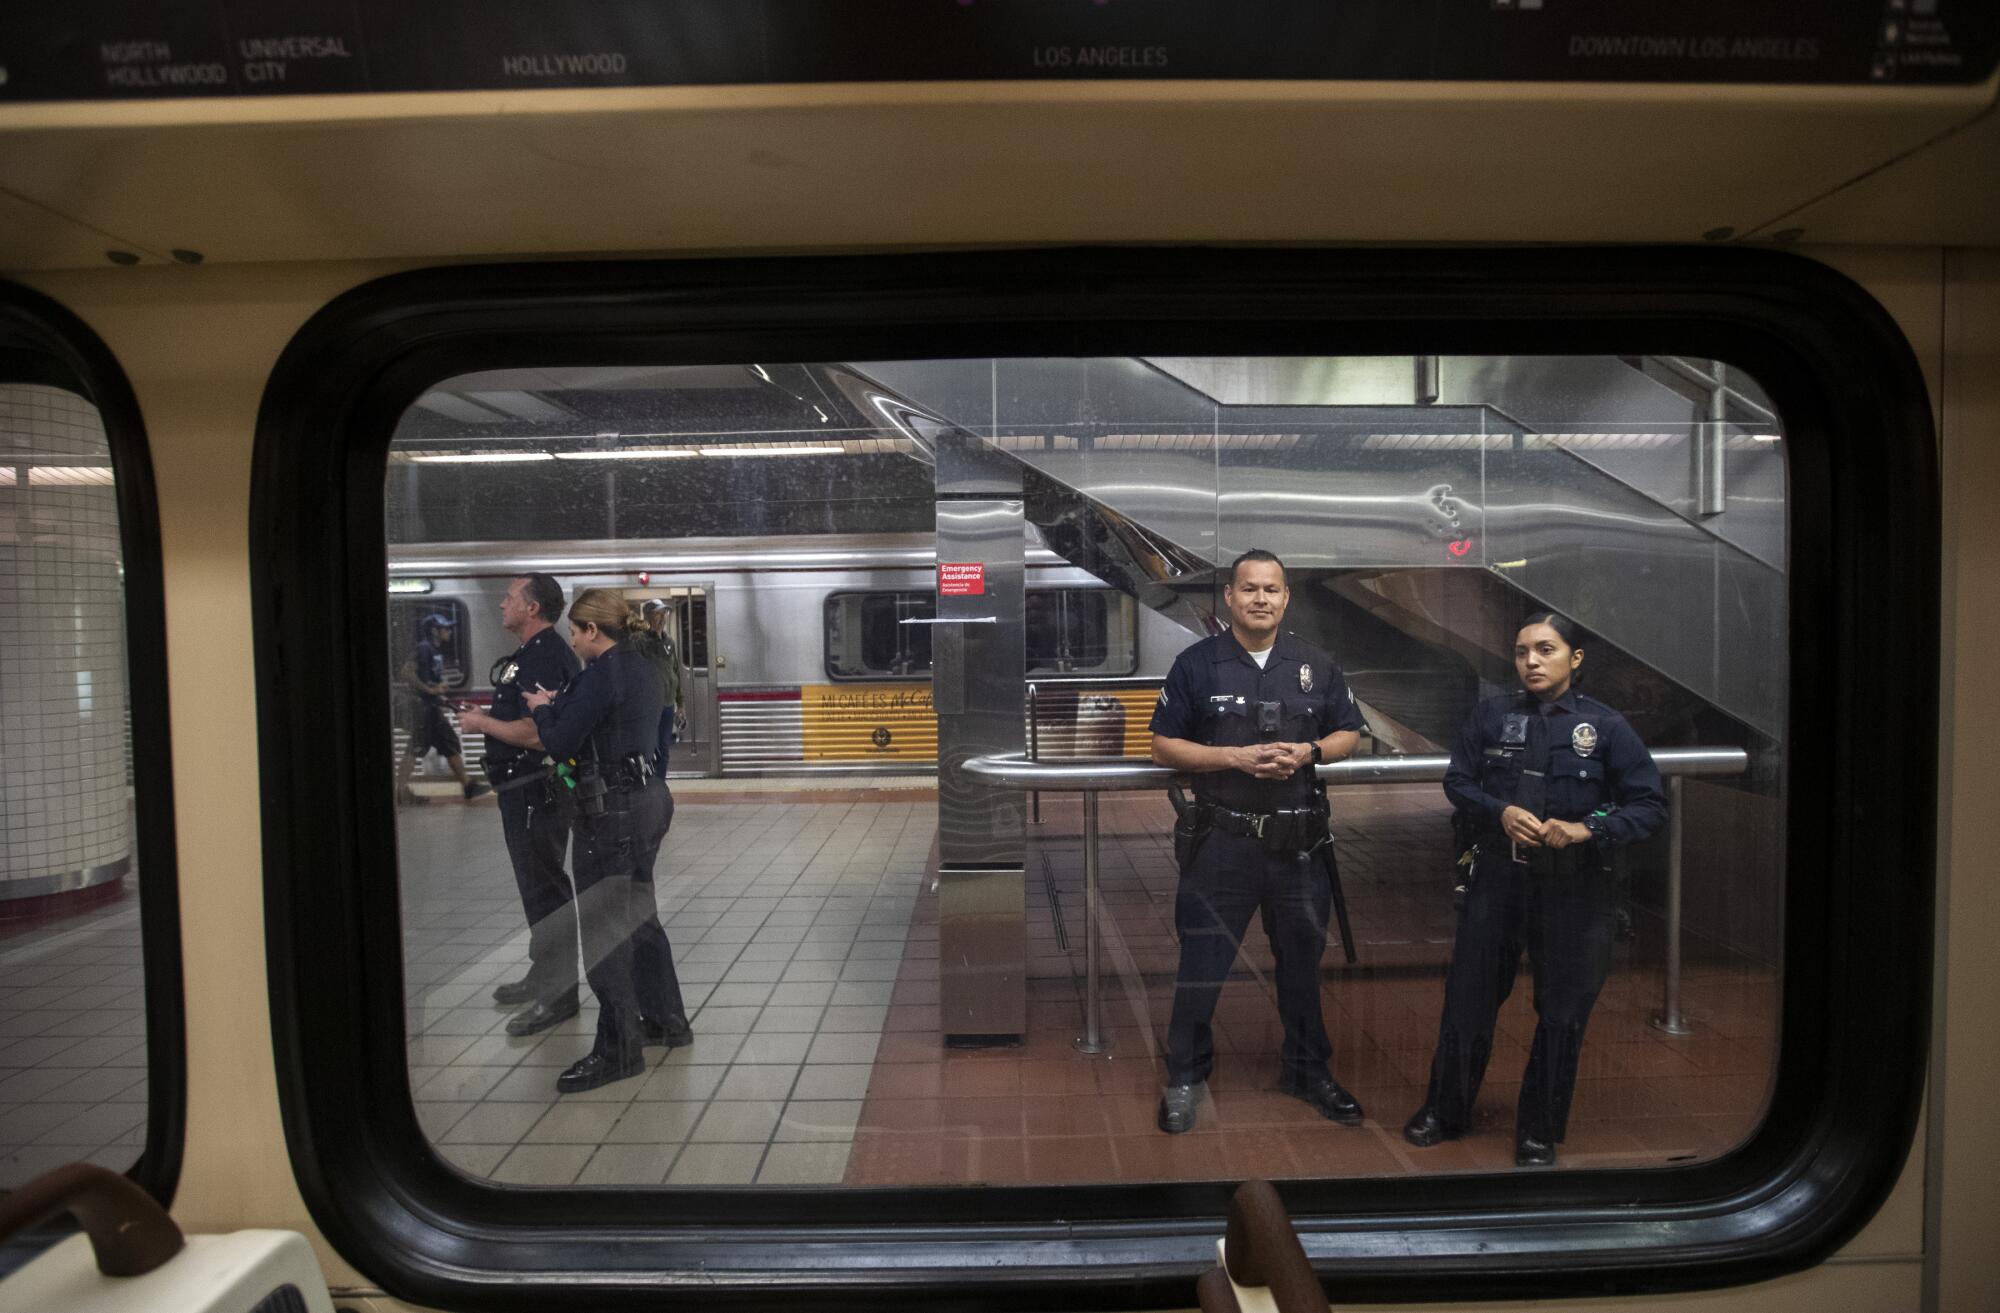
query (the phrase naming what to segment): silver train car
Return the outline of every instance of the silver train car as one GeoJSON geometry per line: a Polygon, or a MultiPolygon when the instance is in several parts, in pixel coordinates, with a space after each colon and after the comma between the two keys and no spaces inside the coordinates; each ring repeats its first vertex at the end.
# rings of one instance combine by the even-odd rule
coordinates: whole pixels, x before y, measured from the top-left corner
{"type": "MultiPolygon", "coordinates": [[[[934,770],[938,735],[931,701],[929,621],[936,613],[934,543],[928,534],[771,538],[410,544],[391,547],[387,597],[391,671],[400,670],[424,619],[434,613],[454,621],[445,673],[453,707],[485,705],[492,697],[491,670],[516,644],[499,622],[499,600],[513,578],[530,571],[554,574],[570,598],[585,587],[617,587],[633,600],[659,599],[671,606],[687,728],[673,751],[672,774],[729,776],[807,773],[919,773],[934,770]]],[[[1037,541],[1026,552],[1029,746],[1038,756],[1145,756],[1150,708],[1176,652],[1199,636],[1065,561],[1037,541]]],[[[476,770],[483,746],[476,735],[465,742],[468,765],[476,770]]]]}

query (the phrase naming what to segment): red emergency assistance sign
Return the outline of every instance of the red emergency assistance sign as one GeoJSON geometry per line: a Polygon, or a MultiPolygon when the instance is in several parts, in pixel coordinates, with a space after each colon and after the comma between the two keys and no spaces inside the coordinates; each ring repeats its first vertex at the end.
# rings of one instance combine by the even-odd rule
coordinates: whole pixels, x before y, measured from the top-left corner
{"type": "Polygon", "coordinates": [[[939,562],[938,567],[938,591],[941,596],[976,596],[985,594],[983,563],[955,563],[939,562]]]}

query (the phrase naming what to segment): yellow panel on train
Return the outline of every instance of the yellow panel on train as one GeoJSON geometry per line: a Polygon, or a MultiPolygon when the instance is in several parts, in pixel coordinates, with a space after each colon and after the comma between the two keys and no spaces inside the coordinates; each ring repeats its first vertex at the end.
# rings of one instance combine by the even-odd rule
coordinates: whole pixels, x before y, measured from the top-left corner
{"type": "Polygon", "coordinates": [[[937,725],[929,682],[869,684],[809,684],[801,687],[803,757],[806,762],[869,760],[924,762],[935,760],[937,753],[937,725]]]}

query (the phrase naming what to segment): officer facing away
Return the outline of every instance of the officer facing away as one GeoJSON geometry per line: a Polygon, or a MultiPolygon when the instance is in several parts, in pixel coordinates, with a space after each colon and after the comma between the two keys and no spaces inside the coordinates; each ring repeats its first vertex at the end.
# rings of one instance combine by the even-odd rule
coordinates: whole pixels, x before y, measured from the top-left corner
{"type": "Polygon", "coordinates": [[[1174,839],[1181,872],[1174,913],[1181,951],[1168,1035],[1167,1080],[1156,1119],[1161,1130],[1173,1135],[1191,1130],[1213,1059],[1211,1018],[1253,912],[1259,912],[1275,958],[1278,1009],[1284,1026],[1279,1087],[1334,1121],[1353,1126],[1363,1120],[1362,1107],[1330,1074],[1331,1045],[1322,1019],[1319,964],[1326,945],[1332,895],[1327,804],[1313,767],[1348,756],[1358,744],[1361,718],[1342,675],[1327,653],[1278,628],[1290,599],[1283,564],[1268,551],[1252,550],[1235,559],[1224,597],[1232,628],[1183,650],[1168,675],[1151,723],[1153,762],[1194,776],[1196,801],[1181,812],[1174,839]]]}
{"type": "Polygon", "coordinates": [[[579,1008],[577,930],[571,883],[563,864],[571,829],[570,809],[552,774],[536,725],[525,709],[524,696],[538,689],[560,691],[577,675],[581,664],[552,622],[561,616],[565,596],[553,576],[537,573],[515,577],[501,601],[501,621],[520,646],[493,666],[494,701],[489,711],[467,711],[461,721],[467,731],[487,734],[485,766],[497,789],[504,837],[529,929],[529,967],[525,978],[500,984],[493,992],[494,1001],[504,1006],[530,1005],[506,1024],[509,1035],[535,1034],[577,1014],[579,1008]]]}

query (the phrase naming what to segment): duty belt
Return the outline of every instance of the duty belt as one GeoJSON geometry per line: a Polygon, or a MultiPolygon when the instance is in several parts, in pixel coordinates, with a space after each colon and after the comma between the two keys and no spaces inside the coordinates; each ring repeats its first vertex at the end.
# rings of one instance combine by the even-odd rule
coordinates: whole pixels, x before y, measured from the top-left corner
{"type": "Polygon", "coordinates": [[[1302,850],[1315,846],[1326,833],[1326,815],[1314,808],[1283,809],[1270,813],[1242,813],[1211,804],[1198,804],[1198,823],[1228,833],[1272,843],[1283,843],[1289,838],[1294,846],[1302,850]],[[1312,842],[1297,842],[1308,836],[1312,842]]]}

